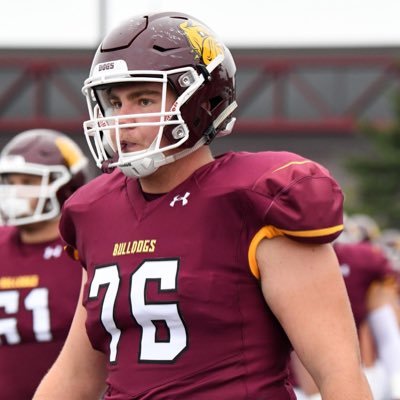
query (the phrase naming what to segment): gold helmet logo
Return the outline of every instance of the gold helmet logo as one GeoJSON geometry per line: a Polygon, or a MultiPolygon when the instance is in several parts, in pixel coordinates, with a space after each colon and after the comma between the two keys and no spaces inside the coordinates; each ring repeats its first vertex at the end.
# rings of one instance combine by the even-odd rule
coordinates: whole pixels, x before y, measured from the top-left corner
{"type": "Polygon", "coordinates": [[[80,163],[82,163],[82,154],[81,152],[74,143],[65,138],[60,136],[55,139],[55,144],[61,153],[67,164],[69,168],[73,168],[72,169],[80,163]]]}
{"type": "Polygon", "coordinates": [[[182,30],[187,38],[190,45],[196,54],[194,58],[201,59],[204,64],[207,65],[215,58],[220,54],[223,54],[223,47],[216,39],[208,29],[201,25],[195,23],[191,20],[184,22],[179,25],[182,30]]]}

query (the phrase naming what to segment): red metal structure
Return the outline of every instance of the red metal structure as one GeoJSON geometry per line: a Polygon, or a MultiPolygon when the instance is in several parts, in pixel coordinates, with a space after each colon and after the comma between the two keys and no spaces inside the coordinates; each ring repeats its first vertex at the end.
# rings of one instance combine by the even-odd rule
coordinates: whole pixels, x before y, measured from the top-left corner
{"type": "MultiPolygon", "coordinates": [[[[392,94],[399,89],[400,77],[400,64],[396,51],[328,51],[272,53],[265,50],[243,51],[233,51],[238,69],[238,98],[239,108],[236,132],[272,134],[277,133],[329,133],[346,134],[355,132],[360,119],[377,123],[389,123],[394,119],[391,101],[392,94]]],[[[0,54],[0,133],[12,133],[36,127],[48,127],[73,134],[82,132],[82,122],[88,117],[85,101],[80,91],[83,81],[89,72],[92,51],[68,52],[31,51],[27,53],[22,51],[8,53],[3,50],[0,54]]]]}

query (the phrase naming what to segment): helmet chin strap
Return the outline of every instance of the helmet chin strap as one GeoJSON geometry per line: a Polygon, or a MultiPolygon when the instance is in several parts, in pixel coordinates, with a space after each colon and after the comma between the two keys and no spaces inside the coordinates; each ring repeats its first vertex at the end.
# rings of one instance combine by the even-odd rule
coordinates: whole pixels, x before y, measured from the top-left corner
{"type": "Polygon", "coordinates": [[[128,177],[142,178],[150,175],[157,171],[159,167],[173,162],[188,155],[204,145],[206,141],[205,137],[202,137],[193,147],[186,149],[172,155],[166,156],[162,153],[157,153],[149,157],[144,158],[130,163],[126,165],[119,166],[118,168],[128,177]]]}
{"type": "Polygon", "coordinates": [[[127,177],[131,177],[142,178],[150,175],[154,173],[160,166],[165,164],[165,160],[166,158],[163,153],[157,153],[153,155],[139,160],[133,161],[126,165],[122,165],[118,167],[127,177]]]}

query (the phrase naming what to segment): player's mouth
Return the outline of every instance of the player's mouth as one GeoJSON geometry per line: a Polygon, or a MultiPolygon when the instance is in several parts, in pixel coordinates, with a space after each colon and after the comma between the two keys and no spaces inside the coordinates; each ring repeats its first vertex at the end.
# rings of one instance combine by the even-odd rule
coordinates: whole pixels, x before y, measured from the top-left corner
{"type": "Polygon", "coordinates": [[[122,141],[121,144],[121,149],[122,153],[127,153],[134,152],[140,150],[140,146],[137,143],[133,142],[134,143],[130,142],[122,141]]]}

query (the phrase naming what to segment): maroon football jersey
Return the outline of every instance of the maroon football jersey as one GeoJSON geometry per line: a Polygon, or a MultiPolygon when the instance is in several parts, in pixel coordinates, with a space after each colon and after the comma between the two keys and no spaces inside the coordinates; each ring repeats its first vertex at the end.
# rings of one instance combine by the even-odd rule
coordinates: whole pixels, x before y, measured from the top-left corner
{"type": "Polygon", "coordinates": [[[357,328],[367,315],[367,292],[373,282],[378,281],[383,281],[386,277],[394,276],[394,272],[391,267],[390,263],[383,253],[381,249],[369,242],[363,242],[359,243],[335,243],[334,248],[338,258],[348,293],[357,328]]]}
{"type": "Polygon", "coordinates": [[[96,178],[66,203],[60,228],[71,253],[78,254],[89,275],[84,294],[84,302],[88,315],[86,326],[93,347],[105,353],[108,358],[108,383],[110,387],[105,399],[150,399],[154,400],[187,399],[201,400],[252,399],[295,399],[288,378],[288,363],[291,347],[288,338],[264,300],[260,287],[255,259],[256,244],[264,237],[285,234],[297,239],[321,243],[330,241],[340,233],[342,221],[342,193],[327,171],[317,164],[290,153],[229,153],[200,168],[190,177],[170,192],[150,201],[145,200],[137,180],[127,178],[119,171],[96,178]]]}
{"type": "Polygon", "coordinates": [[[50,367],[61,349],[69,329],[78,299],[81,281],[81,272],[78,264],[69,258],[60,239],[40,244],[21,244],[16,228],[4,228],[0,229],[0,395],[1,399],[30,400],[41,379],[50,367]]]}

